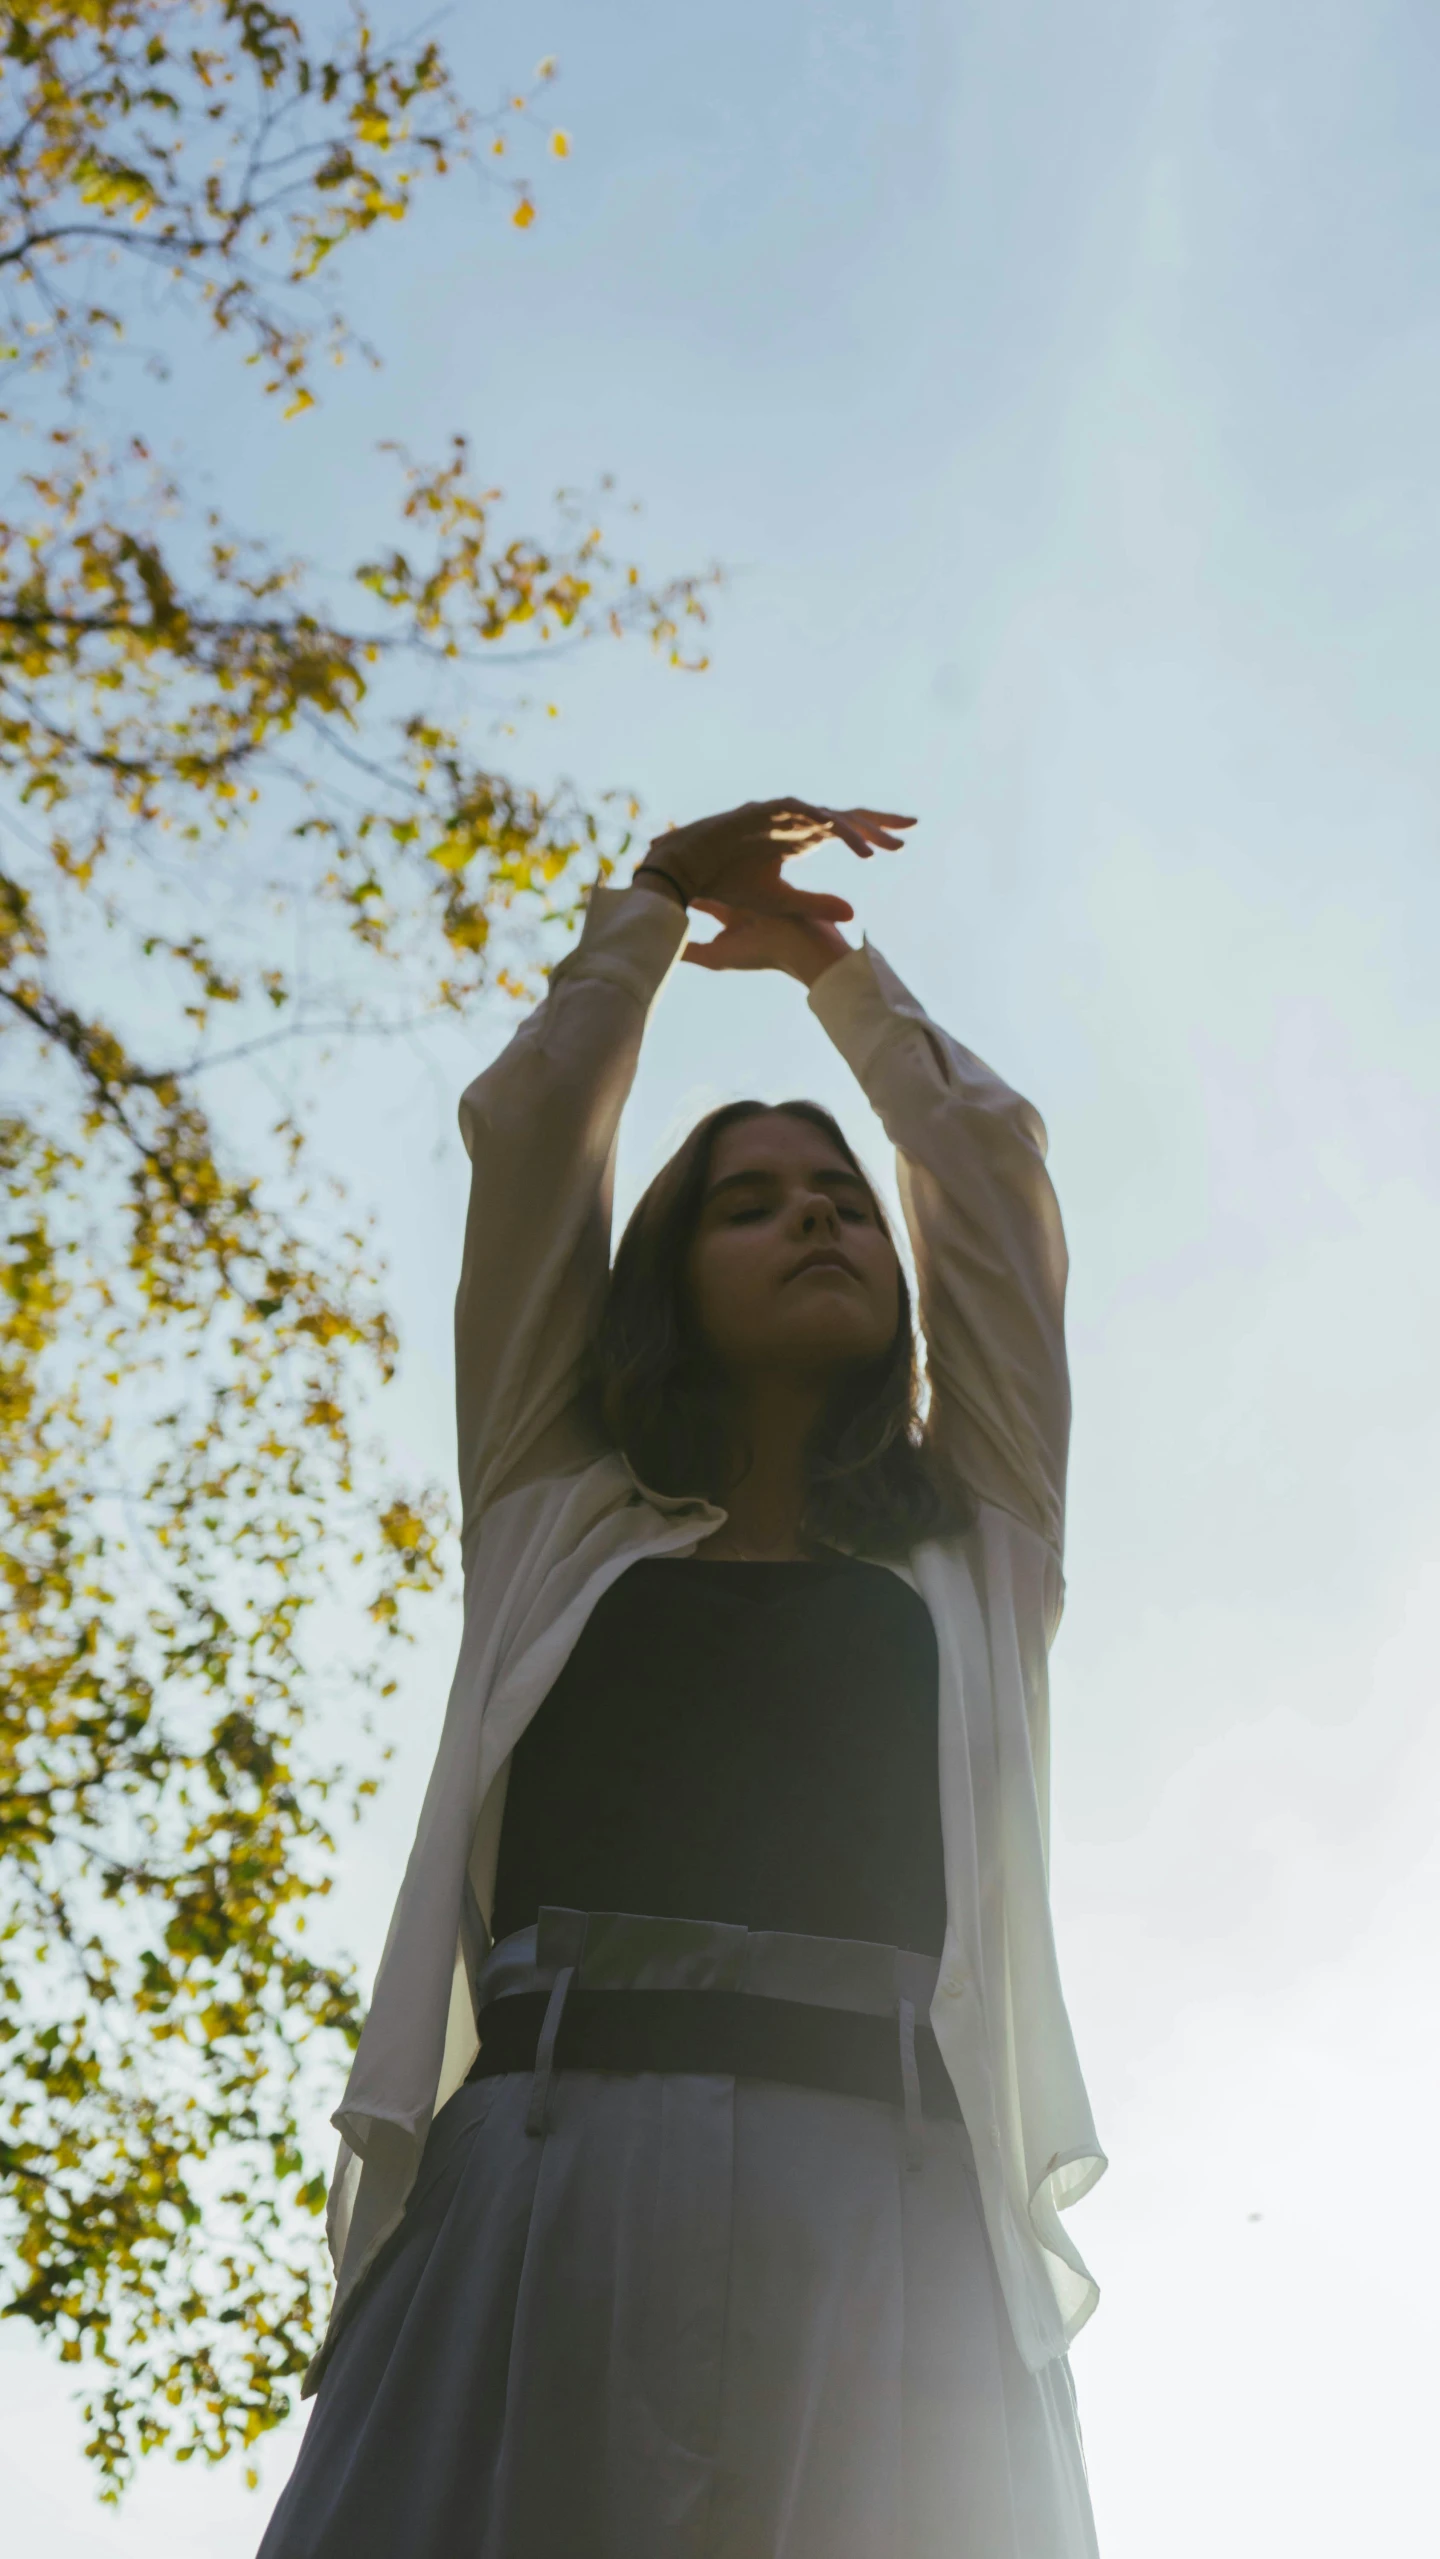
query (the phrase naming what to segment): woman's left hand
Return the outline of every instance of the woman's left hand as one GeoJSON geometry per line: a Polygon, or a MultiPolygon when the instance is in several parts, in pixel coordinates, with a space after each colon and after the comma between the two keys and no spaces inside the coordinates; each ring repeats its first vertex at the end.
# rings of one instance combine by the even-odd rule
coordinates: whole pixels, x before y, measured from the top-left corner
{"type": "Polygon", "coordinates": [[[769,969],[789,974],[808,987],[837,962],[850,955],[852,947],[833,923],[796,915],[761,912],[702,897],[691,900],[694,907],[718,920],[724,929],[708,943],[689,942],[683,955],[686,962],[716,971],[769,969]]]}

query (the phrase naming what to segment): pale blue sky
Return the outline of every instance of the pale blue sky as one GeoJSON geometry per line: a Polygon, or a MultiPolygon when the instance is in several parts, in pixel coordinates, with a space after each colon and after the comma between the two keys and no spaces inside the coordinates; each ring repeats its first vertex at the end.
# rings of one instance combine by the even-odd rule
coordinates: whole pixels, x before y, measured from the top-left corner
{"type": "MultiPolygon", "coordinates": [[[[224,385],[173,410],[235,501],[341,561],[365,535],[378,436],[430,447],[463,424],[482,467],[529,503],[604,468],[644,501],[643,546],[656,567],[727,562],[708,676],[682,681],[619,649],[576,671],[548,751],[587,782],[633,781],[660,817],[784,788],[918,811],[912,850],[853,879],[860,919],[929,1005],[1041,1105],[1072,1243],[1076,1411],[1069,1611],[1056,1654],[1056,1899],[1069,1995],[1113,2172],[1076,2220],[1105,2296],[1075,2355],[1105,2559],[1338,2559],[1429,2550],[1434,2241],[1409,2203],[1434,2107],[1436,1428],[1437,952],[1440,29],[1419,3],[901,0],[695,7],[533,0],[466,13],[452,34],[486,90],[555,51],[574,157],[544,181],[542,221],[521,240],[462,183],[376,255],[367,316],[391,363],[299,427],[228,432],[224,385]]],[[[421,1064],[361,1058],[317,1096],[331,1150],[379,1209],[409,1354],[387,1427],[431,1466],[448,1466],[448,1309],[464,1185],[451,1096],[497,1036],[490,1016],[421,1064]]],[[[117,2522],[93,2507],[61,2376],[3,2330],[6,2505],[55,2559],[248,2559],[291,2449],[272,2446],[263,2491],[154,2465],[117,2522]]],[[[626,1201],[697,1108],[734,1088],[820,1093],[876,1161],[879,1138],[792,986],[701,978],[677,979],[657,1016],[625,1147],[626,1201]]],[[[391,1792],[353,1854],[341,1915],[373,1958],[443,1704],[452,1617],[414,1665],[391,1792]]]]}

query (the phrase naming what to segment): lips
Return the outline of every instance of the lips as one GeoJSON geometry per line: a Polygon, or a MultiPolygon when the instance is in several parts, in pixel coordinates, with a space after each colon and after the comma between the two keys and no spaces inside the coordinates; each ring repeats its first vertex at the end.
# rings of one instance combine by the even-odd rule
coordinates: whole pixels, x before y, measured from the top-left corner
{"type": "Polygon", "coordinates": [[[821,1269],[835,1270],[854,1280],[858,1276],[853,1267],[844,1256],[833,1250],[812,1253],[801,1261],[787,1277],[792,1280],[812,1270],[821,1269]]]}

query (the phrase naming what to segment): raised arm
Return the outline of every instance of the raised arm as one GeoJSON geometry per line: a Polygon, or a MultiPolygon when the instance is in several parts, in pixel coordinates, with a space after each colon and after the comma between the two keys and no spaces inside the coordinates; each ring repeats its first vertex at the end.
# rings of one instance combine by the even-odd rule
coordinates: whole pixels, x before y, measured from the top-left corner
{"type": "Polygon", "coordinates": [[[755,916],[715,901],[698,901],[727,928],[713,944],[693,944],[686,957],[705,966],[782,968],[810,987],[810,1006],[851,1067],[896,1148],[900,1191],[914,1254],[931,1392],[928,1428],[976,1495],[1024,1521],[1060,1555],[1070,1406],[1062,1324],[1067,1260],[1059,1209],[1045,1167],[1045,1131],[1037,1113],[928,1016],[876,950],[853,951],[832,925],[755,916]]]}
{"type": "Polygon", "coordinates": [[[834,812],[794,800],[753,803],[658,837],[630,890],[595,890],[579,945],[553,972],[547,995],[497,1059],[464,1091],[459,1120],[473,1171],[456,1314],[457,1408],[464,1550],[483,1511],[502,1491],[534,1472],[581,1462],[589,1452],[579,1399],[608,1276],[614,1166],[621,1114],[634,1077],[648,1010],[684,939],[686,898],[711,887],[815,924],[853,912],[844,898],[799,889],[780,872],[783,860],[835,835],[861,855],[900,839],[886,828],[909,824],[861,811],[834,812]]]}
{"type": "Polygon", "coordinates": [[[466,1545],[482,1510],[530,1465],[562,1465],[585,1454],[577,1404],[588,1347],[601,1309],[608,1272],[613,1173],[621,1114],[635,1074],[648,1010],[684,939],[685,919],[679,900],[653,890],[601,890],[592,897],[579,945],[554,971],[546,996],[499,1056],[462,1094],[459,1123],[473,1169],[455,1322],[462,1540],[466,1545]]]}
{"type": "Polygon", "coordinates": [[[932,1022],[878,952],[867,946],[820,974],[810,990],[810,1006],[851,1067],[896,1148],[900,1191],[914,1254],[932,1400],[928,1426],[975,1494],[1024,1519],[1059,1554],[1062,1546],[1070,1403],[1063,1323],[1067,1254],[1059,1207],[1045,1167],[1046,1132],[1037,1112],[966,1048],[932,1022]]]}

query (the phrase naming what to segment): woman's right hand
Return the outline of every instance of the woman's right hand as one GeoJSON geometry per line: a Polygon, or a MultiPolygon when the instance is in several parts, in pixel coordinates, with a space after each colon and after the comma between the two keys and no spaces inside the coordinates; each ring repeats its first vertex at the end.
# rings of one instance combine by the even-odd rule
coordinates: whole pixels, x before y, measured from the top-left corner
{"type": "Polygon", "coordinates": [[[686,899],[714,899],[759,913],[801,915],[834,923],[852,918],[854,908],[840,896],[802,890],[781,872],[783,862],[833,838],[845,843],[860,859],[868,859],[877,848],[898,849],[913,818],[864,809],[835,810],[788,798],[753,803],[670,830],[655,839],[634,877],[643,882],[647,869],[669,877],[686,899]]]}

